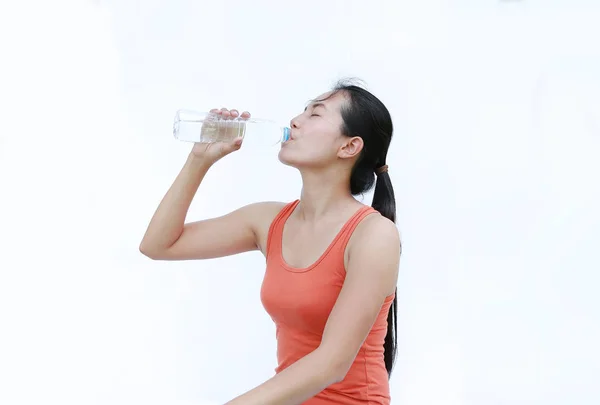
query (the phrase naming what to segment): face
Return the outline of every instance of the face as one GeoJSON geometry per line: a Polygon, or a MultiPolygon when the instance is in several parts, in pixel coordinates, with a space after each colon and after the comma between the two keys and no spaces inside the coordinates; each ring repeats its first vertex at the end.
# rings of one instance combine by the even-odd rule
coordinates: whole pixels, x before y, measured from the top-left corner
{"type": "Polygon", "coordinates": [[[290,139],[282,144],[278,159],[283,163],[298,168],[310,168],[325,167],[336,163],[341,159],[351,159],[356,156],[362,147],[362,139],[358,137],[351,138],[342,134],[341,129],[343,125],[343,120],[341,114],[341,108],[347,101],[343,93],[337,93],[329,98],[330,93],[325,93],[317,98],[307,106],[304,112],[292,119],[290,124],[291,132],[290,139]]]}

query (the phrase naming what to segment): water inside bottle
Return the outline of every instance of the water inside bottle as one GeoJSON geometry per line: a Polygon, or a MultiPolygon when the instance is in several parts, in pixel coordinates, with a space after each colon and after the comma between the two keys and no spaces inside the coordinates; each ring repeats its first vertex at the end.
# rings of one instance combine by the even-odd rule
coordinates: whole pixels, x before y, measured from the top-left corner
{"type": "Polygon", "coordinates": [[[200,138],[200,142],[206,143],[219,142],[230,142],[239,137],[244,137],[246,132],[246,123],[240,120],[228,120],[206,119],[201,127],[200,138]]]}
{"type": "Polygon", "coordinates": [[[245,146],[275,146],[286,140],[289,135],[289,130],[282,128],[270,121],[253,119],[247,121],[239,118],[231,120],[224,120],[215,115],[210,114],[203,116],[204,114],[182,112],[180,111],[176,116],[173,128],[173,133],[176,139],[189,142],[211,143],[220,142],[230,142],[239,137],[243,138],[245,146]]]}

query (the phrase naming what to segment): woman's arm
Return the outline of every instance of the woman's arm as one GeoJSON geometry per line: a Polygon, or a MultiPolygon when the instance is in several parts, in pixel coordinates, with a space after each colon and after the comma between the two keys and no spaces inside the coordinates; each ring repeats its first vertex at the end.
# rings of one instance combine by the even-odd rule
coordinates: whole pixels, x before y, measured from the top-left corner
{"type": "Polygon", "coordinates": [[[326,324],[320,346],[315,350],[261,385],[227,403],[227,405],[298,405],[311,398],[330,385],[343,380],[374,323],[386,298],[395,292],[398,277],[400,250],[400,238],[395,224],[382,216],[375,215],[364,220],[354,232],[349,249],[346,279],[326,324]]]}

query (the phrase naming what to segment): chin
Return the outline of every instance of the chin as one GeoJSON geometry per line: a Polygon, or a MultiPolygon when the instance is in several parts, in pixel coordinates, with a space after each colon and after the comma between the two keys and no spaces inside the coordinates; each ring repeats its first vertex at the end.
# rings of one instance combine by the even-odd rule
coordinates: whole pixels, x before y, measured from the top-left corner
{"type": "Polygon", "coordinates": [[[279,161],[285,165],[291,166],[293,167],[297,167],[297,163],[293,156],[292,155],[294,154],[290,154],[289,151],[284,148],[282,148],[279,152],[278,157],[279,161]]]}

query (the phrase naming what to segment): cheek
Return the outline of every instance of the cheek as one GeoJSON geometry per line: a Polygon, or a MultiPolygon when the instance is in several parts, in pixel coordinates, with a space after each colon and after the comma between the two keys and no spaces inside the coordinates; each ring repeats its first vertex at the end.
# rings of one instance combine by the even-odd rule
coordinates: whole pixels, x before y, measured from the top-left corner
{"type": "Polygon", "coordinates": [[[303,148],[301,152],[302,158],[306,161],[323,163],[331,160],[335,159],[337,150],[330,140],[326,138],[320,138],[311,143],[306,145],[306,148],[303,148]]]}

